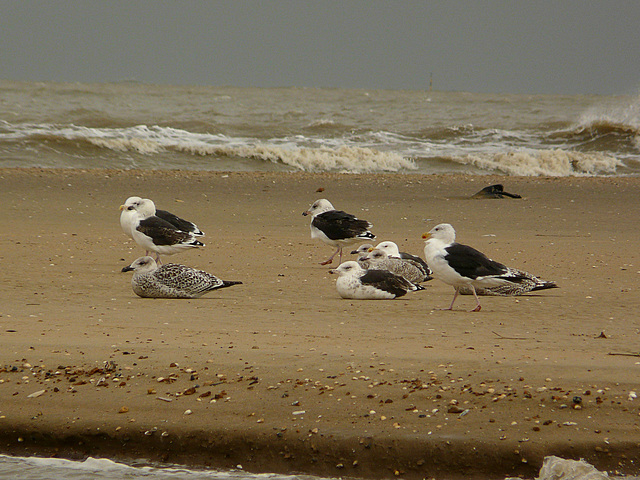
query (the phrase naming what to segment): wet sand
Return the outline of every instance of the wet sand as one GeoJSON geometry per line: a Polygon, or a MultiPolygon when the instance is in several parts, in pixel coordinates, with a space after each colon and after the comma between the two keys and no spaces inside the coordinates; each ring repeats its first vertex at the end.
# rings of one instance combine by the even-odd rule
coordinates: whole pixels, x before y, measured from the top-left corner
{"type": "Polygon", "coordinates": [[[544,178],[394,175],[268,174],[258,173],[25,170],[0,170],[0,263],[0,452],[81,458],[88,455],[125,460],[161,461],[260,472],[301,472],[326,476],[378,478],[497,478],[517,475],[536,476],[545,455],[585,459],[600,469],[637,474],[640,468],[640,390],[640,294],[640,178],[544,178]],[[422,255],[421,234],[442,221],[454,224],[460,242],[470,244],[496,260],[557,282],[561,288],[521,297],[481,297],[483,311],[472,314],[473,297],[460,297],[453,312],[437,310],[449,306],[454,289],[434,280],[424,290],[392,301],[353,301],[339,298],[333,276],[319,262],[331,255],[331,247],[311,240],[304,210],[322,196],[340,208],[372,222],[379,240],[393,240],[405,251],[422,255]],[[130,195],[152,198],[158,206],[196,222],[206,232],[205,248],[164,258],[245,283],[195,300],[142,299],[132,293],[129,274],[119,271],[144,252],[120,231],[118,206],[130,195]],[[500,183],[523,199],[472,200],[468,197],[491,183],[500,183]]]}

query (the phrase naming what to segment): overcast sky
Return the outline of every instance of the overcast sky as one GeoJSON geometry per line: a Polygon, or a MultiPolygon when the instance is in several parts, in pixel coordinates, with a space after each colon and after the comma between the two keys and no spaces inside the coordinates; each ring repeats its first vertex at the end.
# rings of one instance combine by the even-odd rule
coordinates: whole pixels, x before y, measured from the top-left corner
{"type": "Polygon", "coordinates": [[[296,0],[246,1],[60,0],[56,1],[0,0],[0,79],[13,80],[81,82],[107,82],[133,80],[148,83],[275,87],[279,86],[405,89],[428,89],[431,73],[435,90],[505,93],[596,94],[636,94],[640,89],[640,0],[564,1],[513,0],[509,1],[296,0]]]}

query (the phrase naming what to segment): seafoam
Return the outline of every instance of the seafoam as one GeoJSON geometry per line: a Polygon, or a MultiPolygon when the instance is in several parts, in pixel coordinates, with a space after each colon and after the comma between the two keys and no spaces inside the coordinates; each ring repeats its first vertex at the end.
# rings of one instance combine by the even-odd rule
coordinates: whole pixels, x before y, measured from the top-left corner
{"type": "Polygon", "coordinates": [[[191,169],[189,170],[372,173],[450,173],[552,176],[640,175],[640,95],[602,97],[582,96],[487,95],[452,92],[371,91],[331,89],[239,89],[228,87],[184,87],[129,84],[38,84],[0,81],[0,167],[191,169]]]}
{"type": "MultiPolygon", "coordinates": [[[[82,461],[75,461],[52,458],[26,457],[15,457],[0,455],[0,480],[134,480],[140,478],[149,480],[319,480],[325,479],[308,475],[252,474],[243,471],[241,466],[231,471],[220,471],[209,469],[190,469],[173,465],[164,467],[152,466],[134,466],[116,462],[106,459],[88,458],[82,461]]],[[[568,460],[553,456],[547,456],[543,462],[537,480],[608,480],[612,478],[620,480],[640,480],[640,477],[615,475],[610,476],[605,472],[599,471],[585,461],[568,460]]]]}

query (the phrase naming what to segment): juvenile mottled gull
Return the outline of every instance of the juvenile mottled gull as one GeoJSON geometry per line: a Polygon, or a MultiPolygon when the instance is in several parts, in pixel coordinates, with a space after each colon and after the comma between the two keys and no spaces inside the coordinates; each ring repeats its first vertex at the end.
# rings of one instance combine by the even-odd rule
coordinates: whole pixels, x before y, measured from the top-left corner
{"type": "Polygon", "coordinates": [[[189,249],[204,246],[196,237],[194,233],[181,230],[171,223],[154,214],[156,211],[154,203],[149,199],[140,199],[129,206],[126,210],[128,212],[123,225],[123,220],[121,214],[121,224],[126,234],[126,225],[131,225],[130,231],[133,239],[148,252],[152,251],[156,253],[156,261],[161,265],[160,255],[171,255],[189,249]]]}
{"type": "Polygon", "coordinates": [[[133,271],[132,284],[133,291],[140,297],[153,298],[197,298],[210,291],[243,283],[238,281],[224,281],[209,273],[178,264],[167,264],[159,267],[153,258],[148,255],[137,259],[130,266],[122,268],[122,272],[133,271]]]}
{"type": "Polygon", "coordinates": [[[183,231],[192,233],[196,236],[203,236],[205,235],[196,224],[187,220],[181,218],[170,212],[163,210],[156,210],[154,202],[141,204],[142,198],[135,196],[127,198],[124,204],[120,206],[121,213],[120,220],[121,226],[125,234],[133,238],[132,230],[135,215],[138,214],[146,217],[155,215],[171,224],[176,228],[183,231]]]}
{"type": "MultiPolygon", "coordinates": [[[[434,277],[454,287],[455,291],[454,297],[449,308],[451,310],[456,299],[462,288],[470,289],[476,300],[478,306],[472,311],[480,311],[481,307],[475,288],[486,288],[511,290],[529,288],[529,291],[557,287],[553,282],[544,282],[544,286],[536,286],[535,277],[519,270],[511,268],[490,259],[485,255],[472,247],[460,244],[455,242],[455,231],[450,224],[439,224],[430,231],[422,236],[425,241],[425,257],[434,277]]],[[[496,293],[500,295],[509,295],[509,293],[496,293]]]]}
{"type": "Polygon", "coordinates": [[[424,288],[413,284],[402,277],[394,274],[385,270],[365,270],[355,261],[348,261],[343,263],[337,268],[329,271],[331,273],[339,275],[336,284],[337,291],[342,298],[355,299],[392,299],[403,296],[409,291],[420,290],[424,288]]]}
{"type": "Polygon", "coordinates": [[[386,252],[378,248],[374,248],[363,258],[364,262],[368,262],[368,268],[371,270],[386,270],[396,275],[401,276],[411,283],[417,283],[425,281],[428,277],[423,270],[413,263],[404,260],[400,258],[388,256],[386,252]]]}
{"type": "MultiPolygon", "coordinates": [[[[475,287],[476,295],[485,296],[516,296],[523,295],[530,292],[554,288],[558,288],[558,285],[552,281],[543,280],[530,273],[515,268],[509,267],[509,269],[523,278],[517,283],[510,282],[499,286],[487,288],[475,287]]],[[[458,292],[463,295],[469,295],[473,294],[472,289],[468,286],[461,286],[458,292]]]]}
{"type": "Polygon", "coordinates": [[[420,281],[427,281],[432,279],[431,275],[431,271],[428,265],[421,257],[404,252],[400,252],[397,244],[391,241],[385,241],[378,244],[375,248],[385,251],[389,257],[400,258],[414,265],[423,272],[425,279],[420,281]]]}
{"type": "Polygon", "coordinates": [[[370,222],[356,218],[355,216],[339,210],[336,210],[328,200],[324,199],[319,199],[306,211],[302,215],[312,215],[310,227],[312,239],[316,238],[336,248],[336,250],[329,259],[321,263],[322,265],[331,264],[336,254],[340,253],[340,261],[342,261],[342,251],[343,247],[354,244],[360,241],[375,239],[375,235],[368,230],[373,226],[370,222]]]}

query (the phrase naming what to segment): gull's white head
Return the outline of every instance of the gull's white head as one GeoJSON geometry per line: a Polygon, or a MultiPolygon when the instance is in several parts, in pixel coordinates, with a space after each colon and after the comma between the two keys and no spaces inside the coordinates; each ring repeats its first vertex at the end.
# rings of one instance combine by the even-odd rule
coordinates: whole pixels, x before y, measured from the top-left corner
{"type": "Polygon", "coordinates": [[[329,273],[336,274],[340,276],[358,276],[364,272],[364,269],[355,261],[349,261],[341,263],[336,269],[329,270],[329,273]]]}
{"type": "Polygon", "coordinates": [[[351,251],[351,254],[358,254],[360,259],[361,258],[363,257],[373,248],[373,244],[364,243],[366,244],[362,244],[355,250],[351,251]]]}
{"type": "Polygon", "coordinates": [[[387,253],[383,250],[376,247],[376,248],[370,250],[364,259],[370,262],[375,265],[386,261],[388,257],[387,253]]]}
{"type": "Polygon", "coordinates": [[[445,243],[452,243],[455,241],[456,235],[454,228],[449,224],[443,223],[445,224],[440,224],[431,229],[429,232],[422,235],[423,240],[426,242],[432,239],[441,241],[445,243]]]}
{"type": "Polygon", "coordinates": [[[137,211],[141,217],[146,218],[155,215],[156,211],[155,205],[153,201],[149,199],[142,199],[138,202],[137,211]]]}
{"type": "Polygon", "coordinates": [[[378,244],[375,248],[386,252],[389,257],[400,257],[400,253],[397,244],[391,241],[385,241],[378,244]]]}
{"type": "Polygon", "coordinates": [[[123,230],[128,236],[132,236],[132,229],[135,217],[136,217],[140,203],[143,199],[141,197],[133,196],[128,198],[123,205],[120,205],[120,223],[123,230]]]}
{"type": "Polygon", "coordinates": [[[333,206],[328,200],[324,199],[319,199],[312,204],[307,211],[303,212],[303,215],[311,215],[314,217],[320,214],[328,211],[335,210],[333,206]]]}
{"type": "Polygon", "coordinates": [[[139,203],[142,199],[141,197],[133,196],[132,196],[128,198],[127,199],[124,204],[120,205],[120,210],[124,212],[125,211],[132,211],[137,210],[139,203]]]}
{"type": "Polygon", "coordinates": [[[152,257],[148,256],[144,256],[135,260],[131,265],[125,267],[120,271],[124,272],[133,271],[136,273],[146,273],[155,271],[158,267],[156,261],[152,257]]]}

